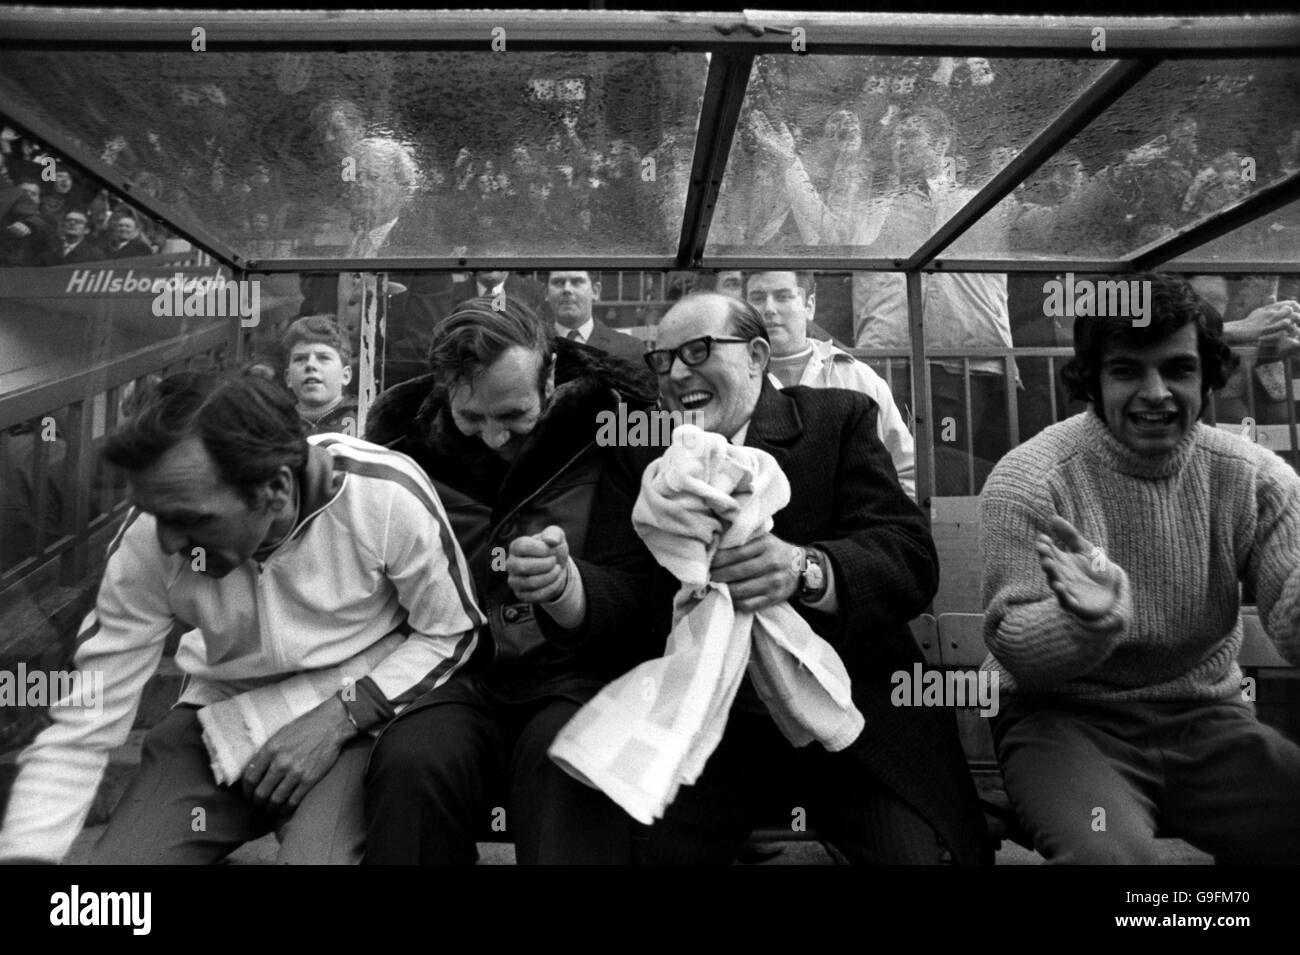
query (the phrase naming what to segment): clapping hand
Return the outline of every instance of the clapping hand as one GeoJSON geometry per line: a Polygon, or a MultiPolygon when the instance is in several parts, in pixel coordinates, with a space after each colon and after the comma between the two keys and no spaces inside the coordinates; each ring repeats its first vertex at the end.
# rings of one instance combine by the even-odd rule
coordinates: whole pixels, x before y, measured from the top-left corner
{"type": "Polygon", "coordinates": [[[795,160],[795,143],[793,135],[784,122],[778,120],[774,125],[761,110],[755,110],[750,117],[750,129],[756,142],[762,150],[775,158],[789,162],[795,160]]]}
{"type": "Polygon", "coordinates": [[[1071,523],[1056,515],[1050,522],[1052,536],[1041,534],[1037,536],[1036,547],[1040,564],[1061,608],[1085,621],[1095,621],[1112,612],[1119,599],[1121,571],[1117,565],[1108,560],[1103,550],[1085,539],[1071,523]]]}

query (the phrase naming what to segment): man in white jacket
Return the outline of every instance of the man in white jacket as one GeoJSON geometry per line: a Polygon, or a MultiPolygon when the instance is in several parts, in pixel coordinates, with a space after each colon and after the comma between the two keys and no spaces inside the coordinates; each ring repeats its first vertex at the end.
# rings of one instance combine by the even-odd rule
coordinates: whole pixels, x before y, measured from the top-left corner
{"type": "Polygon", "coordinates": [[[0,835],[0,859],[60,861],[83,825],[112,749],[126,741],[146,683],[159,664],[168,634],[179,621],[195,628],[182,637],[174,659],[187,678],[179,703],[145,736],[139,769],[92,854],[91,862],[214,863],[246,841],[277,831],[281,862],[356,862],[363,846],[362,777],[373,731],[411,701],[444,682],[469,658],[482,620],[464,561],[438,497],[421,469],[400,453],[333,433],[306,439],[290,393],[258,377],[187,372],[165,379],[107,444],[104,457],[127,473],[132,509],[112,544],[96,606],[79,631],[74,663],[87,679],[103,677],[95,706],[52,705],[52,724],[24,751],[0,835]],[[313,699],[291,701],[289,721],[255,750],[238,784],[217,785],[198,710],[307,671],[329,671],[362,655],[378,658],[361,679],[335,679],[313,699]]]}
{"type": "Polygon", "coordinates": [[[808,336],[808,326],[815,314],[815,289],[813,273],[808,271],[764,271],[748,274],[745,287],[745,298],[761,315],[771,341],[771,356],[768,370],[769,382],[778,388],[798,385],[841,388],[866,394],[879,406],[878,427],[880,437],[894,464],[900,484],[909,497],[916,499],[914,441],[885,381],[870,367],[828,341],[816,340],[808,336]]]}

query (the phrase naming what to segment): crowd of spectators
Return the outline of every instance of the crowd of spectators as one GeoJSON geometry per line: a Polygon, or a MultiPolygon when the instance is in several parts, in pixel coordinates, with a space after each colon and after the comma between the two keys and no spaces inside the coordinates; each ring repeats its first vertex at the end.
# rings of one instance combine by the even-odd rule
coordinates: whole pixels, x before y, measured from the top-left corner
{"type": "MultiPolygon", "coordinates": [[[[0,133],[0,266],[35,267],[141,257],[158,253],[189,250],[190,246],[153,219],[80,174],[55,151],[6,127],[0,133]]],[[[157,179],[142,175],[137,183],[143,191],[157,196],[157,179]]]]}

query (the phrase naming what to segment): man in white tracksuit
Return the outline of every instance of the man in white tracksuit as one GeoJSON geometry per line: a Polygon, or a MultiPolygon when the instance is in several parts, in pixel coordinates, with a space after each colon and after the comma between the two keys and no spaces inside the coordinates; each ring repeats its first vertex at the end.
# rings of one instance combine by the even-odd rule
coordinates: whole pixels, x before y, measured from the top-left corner
{"type": "Polygon", "coordinates": [[[830,342],[810,338],[806,331],[815,313],[815,290],[813,272],[764,271],[749,274],[745,286],[745,298],[761,315],[771,340],[771,356],[768,369],[769,381],[778,388],[797,385],[840,388],[860,392],[873,399],[880,409],[878,420],[879,435],[894,464],[900,484],[910,497],[916,499],[914,441],[886,383],[874,370],[830,342]]]}
{"type": "Polygon", "coordinates": [[[276,830],[281,844],[278,862],[359,862],[364,837],[362,776],[375,731],[416,698],[445,682],[471,655],[482,622],[464,560],[440,500],[422,470],[403,454],[336,433],[307,438],[290,392],[258,377],[186,372],[164,380],[106,445],[104,459],[127,473],[132,508],[112,545],[97,601],[78,633],[74,664],[84,677],[102,678],[102,692],[90,707],[65,698],[50,708],[52,722],[23,753],[0,835],[0,859],[57,862],[65,856],[83,825],[112,750],[127,740],[146,684],[161,660],[168,634],[181,620],[193,628],[182,637],[174,659],[187,678],[179,702],[144,738],[140,767],[89,859],[96,863],[197,863],[217,861],[244,842],[276,830]],[[274,697],[276,685],[309,672],[313,693],[280,688],[287,705],[275,721],[254,710],[268,737],[251,738],[249,760],[232,768],[233,783],[219,784],[209,746],[212,711],[236,696],[242,713],[254,692],[274,697]],[[361,659],[358,676],[337,677],[361,659]]]}

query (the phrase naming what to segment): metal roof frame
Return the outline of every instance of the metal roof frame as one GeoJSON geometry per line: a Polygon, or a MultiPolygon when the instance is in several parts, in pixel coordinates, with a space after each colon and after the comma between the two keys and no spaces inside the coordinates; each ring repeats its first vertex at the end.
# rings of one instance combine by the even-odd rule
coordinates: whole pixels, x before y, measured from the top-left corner
{"type": "Polygon", "coordinates": [[[1300,47],[1300,15],[1185,18],[1050,17],[752,11],[736,14],[557,11],[169,11],[7,7],[0,10],[0,49],[152,51],[188,51],[193,27],[204,26],[209,51],[488,50],[496,27],[504,30],[508,49],[527,51],[707,52],[711,55],[678,247],[674,255],[552,256],[548,255],[378,258],[251,259],[201,225],[133,187],[128,179],[15,102],[3,103],[0,113],[64,155],[71,162],[232,269],[255,273],[319,271],[576,267],[613,269],[750,268],[777,263],[818,269],[930,271],[1120,271],[1165,265],[1176,271],[1268,271],[1300,274],[1300,263],[1173,260],[1300,197],[1300,173],[1270,185],[1164,239],[1117,258],[943,258],[943,251],[1047,160],[1166,58],[1296,57],[1300,47]],[[1115,61],[934,235],[906,258],[768,254],[705,257],[707,236],[756,55],[885,55],[920,52],[935,55],[980,53],[992,57],[1104,58],[1115,61]],[[1104,29],[1106,51],[1092,52],[1093,30],[1104,29]],[[795,41],[795,29],[803,29],[804,52],[795,41]]]}

